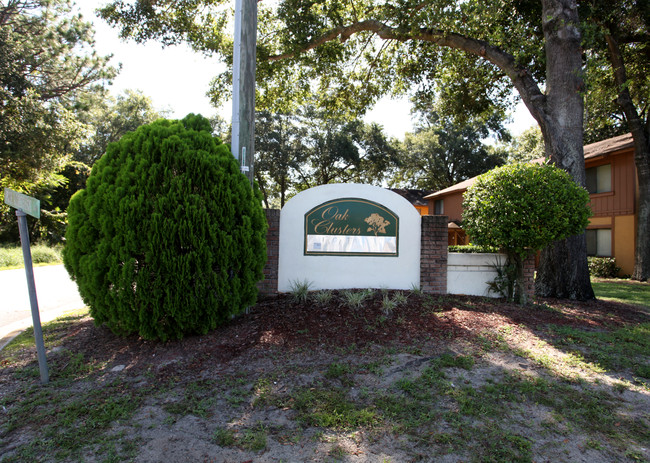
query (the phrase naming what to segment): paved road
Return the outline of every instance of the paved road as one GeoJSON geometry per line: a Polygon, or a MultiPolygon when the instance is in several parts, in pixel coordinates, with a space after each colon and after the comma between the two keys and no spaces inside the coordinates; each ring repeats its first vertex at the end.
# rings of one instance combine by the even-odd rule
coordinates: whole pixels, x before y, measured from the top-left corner
{"type": "MultiPolygon", "coordinates": [[[[40,316],[42,323],[52,320],[68,311],[83,308],[84,304],[79,295],[76,284],[69,277],[63,265],[34,267],[34,276],[40,316]]],[[[12,338],[26,328],[32,325],[31,309],[25,273],[24,269],[0,271],[0,350],[12,338]]]]}

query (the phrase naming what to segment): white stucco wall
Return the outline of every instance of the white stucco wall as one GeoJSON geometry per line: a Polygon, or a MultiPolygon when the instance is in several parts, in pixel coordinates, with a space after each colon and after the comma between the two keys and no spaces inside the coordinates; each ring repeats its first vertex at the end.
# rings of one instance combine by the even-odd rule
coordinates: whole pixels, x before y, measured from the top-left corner
{"type": "Polygon", "coordinates": [[[447,290],[449,294],[460,294],[493,297],[500,297],[500,293],[489,293],[487,282],[494,280],[497,274],[494,268],[495,264],[503,265],[506,261],[506,256],[501,254],[477,253],[448,253],[448,260],[447,290]]]}
{"type": "Polygon", "coordinates": [[[409,289],[420,284],[420,248],[421,220],[418,211],[403,197],[389,190],[375,186],[356,184],[330,184],[316,187],[302,192],[292,198],[281,211],[280,222],[278,288],[280,292],[290,292],[292,282],[311,282],[311,289],[381,288],[396,289],[409,289]],[[399,256],[336,256],[304,255],[304,242],[305,238],[304,215],[313,208],[327,201],[339,198],[359,198],[369,200],[380,204],[391,210],[399,217],[399,256]]]}

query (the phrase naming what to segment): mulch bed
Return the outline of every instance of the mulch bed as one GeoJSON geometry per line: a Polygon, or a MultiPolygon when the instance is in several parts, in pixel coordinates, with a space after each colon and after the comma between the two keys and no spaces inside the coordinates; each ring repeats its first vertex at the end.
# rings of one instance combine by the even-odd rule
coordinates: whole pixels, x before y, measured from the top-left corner
{"type": "Polygon", "coordinates": [[[556,300],[538,300],[535,304],[525,307],[480,297],[410,295],[407,303],[396,308],[388,316],[382,309],[382,292],[376,291],[374,295],[365,301],[363,307],[355,309],[347,306],[341,294],[335,292],[331,301],[326,306],[310,301],[306,303],[293,302],[290,295],[281,295],[261,301],[250,309],[250,313],[237,317],[229,324],[205,335],[190,336],[182,340],[163,343],[143,340],[137,336],[118,337],[105,327],[96,327],[89,318],[75,324],[74,329],[66,328],[63,343],[66,349],[72,352],[82,352],[85,357],[108,362],[112,365],[125,364],[131,368],[154,369],[158,375],[180,374],[179,370],[197,371],[216,368],[238,357],[261,351],[304,349],[308,350],[345,348],[351,346],[364,347],[372,344],[385,345],[412,345],[420,341],[465,338],[474,338],[510,325],[524,326],[531,330],[540,330],[549,325],[575,326],[590,329],[604,329],[650,321],[650,316],[640,308],[620,303],[601,301],[580,302],[556,300]]]}

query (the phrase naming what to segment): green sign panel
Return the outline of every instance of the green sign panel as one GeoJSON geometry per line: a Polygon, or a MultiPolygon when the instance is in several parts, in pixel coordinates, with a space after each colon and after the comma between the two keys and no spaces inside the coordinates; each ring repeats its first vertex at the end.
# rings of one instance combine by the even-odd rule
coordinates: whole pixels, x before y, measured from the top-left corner
{"type": "Polygon", "coordinates": [[[304,251],[305,255],[339,255],[398,256],[398,241],[399,219],[392,211],[380,204],[365,199],[355,198],[342,198],[326,202],[312,209],[305,214],[305,236],[304,251]]]}
{"type": "Polygon", "coordinates": [[[40,202],[39,200],[12,190],[8,188],[4,188],[4,200],[6,204],[36,218],[40,218],[40,202]]]}

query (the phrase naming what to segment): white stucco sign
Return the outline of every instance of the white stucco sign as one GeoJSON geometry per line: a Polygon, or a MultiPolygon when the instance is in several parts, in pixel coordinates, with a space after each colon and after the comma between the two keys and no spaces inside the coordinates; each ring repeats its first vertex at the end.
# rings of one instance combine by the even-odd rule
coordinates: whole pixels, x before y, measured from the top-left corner
{"type": "Polygon", "coordinates": [[[293,282],[310,282],[312,289],[375,288],[407,289],[420,284],[420,215],[414,207],[401,196],[389,190],[374,186],[355,184],[331,184],[313,188],[300,193],[290,200],[281,211],[280,224],[278,287],[279,292],[290,292],[293,282]]]}

